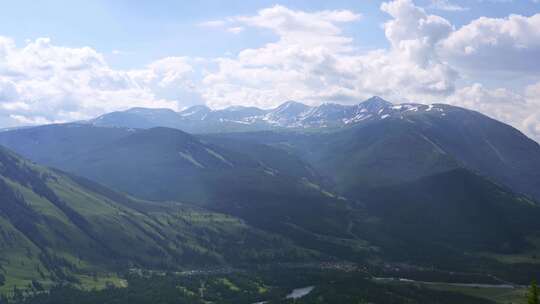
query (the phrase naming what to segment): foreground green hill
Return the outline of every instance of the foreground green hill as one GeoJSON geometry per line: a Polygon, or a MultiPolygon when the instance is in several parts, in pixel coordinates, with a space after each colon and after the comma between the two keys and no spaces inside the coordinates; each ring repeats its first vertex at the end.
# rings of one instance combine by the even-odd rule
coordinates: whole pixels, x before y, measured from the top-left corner
{"type": "Polygon", "coordinates": [[[298,248],[286,239],[260,231],[233,217],[206,211],[176,203],[149,203],[124,196],[87,180],[35,165],[0,147],[0,273],[5,279],[1,281],[0,291],[11,291],[14,287],[25,288],[30,284],[46,287],[54,282],[70,282],[87,286],[89,281],[97,284],[101,278],[110,277],[112,273],[130,268],[161,269],[171,270],[186,267],[196,267],[256,262],[306,260],[316,255],[312,252],[298,248]]]}

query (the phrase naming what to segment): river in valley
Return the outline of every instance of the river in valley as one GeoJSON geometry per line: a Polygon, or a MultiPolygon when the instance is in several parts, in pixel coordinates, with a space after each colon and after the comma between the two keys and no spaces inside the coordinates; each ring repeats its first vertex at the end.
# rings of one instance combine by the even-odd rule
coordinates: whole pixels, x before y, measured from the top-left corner
{"type": "MultiPolygon", "coordinates": [[[[316,286],[306,286],[308,287],[297,288],[292,290],[285,298],[286,299],[298,299],[303,297],[307,295],[312,292],[315,287],[316,286]]],[[[261,301],[263,302],[258,302],[252,304],[264,304],[268,302],[266,301],[261,301]]]]}

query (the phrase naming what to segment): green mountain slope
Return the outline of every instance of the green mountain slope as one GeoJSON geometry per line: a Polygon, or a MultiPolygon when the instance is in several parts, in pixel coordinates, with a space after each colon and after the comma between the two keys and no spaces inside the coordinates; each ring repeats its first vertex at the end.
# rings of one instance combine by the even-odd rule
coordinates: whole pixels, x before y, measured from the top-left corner
{"type": "Polygon", "coordinates": [[[0,148],[0,273],[7,278],[0,290],[11,291],[14,286],[24,288],[34,280],[43,285],[64,281],[76,283],[95,275],[104,276],[133,267],[170,270],[186,267],[272,261],[276,260],[289,261],[311,259],[316,253],[296,247],[286,239],[260,231],[231,216],[214,213],[176,203],[150,203],[130,198],[87,180],[44,168],[31,163],[6,150],[0,148]]]}
{"type": "Polygon", "coordinates": [[[540,145],[509,125],[504,124],[479,113],[461,108],[441,104],[436,106],[438,111],[430,111],[428,106],[418,105],[411,110],[393,114],[383,119],[366,121],[351,127],[325,132],[300,133],[284,132],[259,132],[211,135],[222,140],[235,139],[270,144],[288,151],[300,157],[321,173],[333,179],[340,191],[352,197],[362,188],[370,188],[400,183],[458,168],[466,168],[482,175],[496,182],[507,186],[516,192],[525,194],[537,200],[540,200],[540,145]]]}
{"type": "Polygon", "coordinates": [[[134,130],[115,128],[104,128],[72,124],[39,127],[2,133],[2,142],[19,153],[37,162],[81,175],[143,198],[158,200],[180,200],[200,203],[215,199],[218,194],[212,194],[217,184],[248,186],[242,184],[245,179],[262,180],[278,179],[278,176],[287,176],[317,183],[319,178],[312,169],[296,157],[265,145],[253,145],[249,143],[238,143],[234,146],[218,146],[178,130],[165,128],[157,128],[146,130],[134,130]]]}
{"type": "Polygon", "coordinates": [[[444,151],[452,156],[464,166],[512,189],[517,192],[526,194],[540,201],[540,145],[516,129],[479,113],[461,108],[441,105],[445,111],[445,116],[439,117],[432,115],[411,115],[409,119],[415,123],[420,131],[444,151]]]}
{"type": "Polygon", "coordinates": [[[377,122],[324,137],[325,144],[320,149],[315,149],[315,142],[310,142],[309,147],[313,147],[313,153],[306,158],[323,172],[334,179],[337,188],[349,197],[356,197],[358,191],[385,185],[397,184],[453,169],[459,167],[459,163],[430,139],[416,129],[414,125],[390,120],[386,122],[377,122]]]}
{"type": "MultiPolygon", "coordinates": [[[[248,141],[255,143],[266,143],[299,156],[317,170],[321,175],[329,177],[335,186],[329,188],[352,201],[360,202],[365,207],[364,214],[373,218],[352,221],[351,233],[379,248],[381,255],[387,258],[418,263],[444,264],[453,259],[452,266],[466,265],[467,253],[481,251],[507,253],[525,251],[530,245],[525,238],[538,232],[540,226],[536,223],[539,216],[537,204],[519,194],[519,189],[501,181],[493,171],[501,168],[484,169],[468,164],[478,162],[465,159],[468,154],[478,157],[480,152],[457,149],[460,138],[455,138],[454,143],[434,131],[442,119],[448,125],[438,131],[450,133],[453,128],[458,128],[461,115],[481,115],[457,109],[457,114],[448,109],[445,116],[413,112],[403,118],[391,118],[333,132],[303,134],[276,132],[245,133],[206,135],[213,140],[225,142],[248,141]]],[[[495,132],[486,136],[477,146],[488,161],[493,155],[493,149],[485,145],[487,139],[508,150],[508,158],[521,163],[531,162],[531,168],[536,166],[536,151],[531,141],[518,133],[511,138],[519,143],[500,140],[506,137],[495,132]]],[[[539,181],[530,168],[511,167],[508,171],[519,171],[529,176],[528,189],[539,181]]],[[[481,128],[466,122],[471,134],[482,134],[482,128],[490,128],[490,124],[500,124],[483,116],[478,118],[488,125],[481,128]]],[[[516,130],[501,124],[500,134],[510,134],[516,130]]],[[[471,149],[475,144],[464,135],[462,145],[471,149]]],[[[496,164],[504,168],[509,164],[496,164]]]]}
{"type": "Polygon", "coordinates": [[[50,127],[41,127],[30,131],[20,129],[19,136],[11,135],[11,143],[18,143],[20,153],[25,153],[34,160],[86,177],[118,190],[146,199],[162,201],[173,200],[197,204],[218,212],[240,217],[256,227],[287,236],[301,246],[322,252],[331,256],[351,257],[363,254],[369,246],[348,233],[349,219],[363,213],[358,208],[325,188],[323,180],[312,168],[290,153],[269,146],[240,141],[224,143],[208,138],[201,139],[175,129],[161,128],[128,131],[114,139],[105,135],[103,143],[85,148],[84,144],[76,148],[77,152],[68,157],[55,153],[62,147],[78,140],[76,129],[83,135],[97,140],[106,128],[83,126],[58,125],[50,127]],[[41,132],[47,135],[48,140],[35,144],[35,134],[41,132]],[[96,130],[95,136],[90,135],[92,128],[96,130]],[[69,129],[64,134],[63,128],[69,129]],[[348,241],[341,241],[344,236],[348,241]]]}
{"type": "Polygon", "coordinates": [[[505,253],[519,252],[528,246],[525,237],[539,231],[540,227],[537,220],[540,215],[540,206],[526,197],[516,195],[506,188],[497,185],[476,174],[464,169],[458,169],[418,179],[411,182],[369,190],[363,194],[370,213],[381,219],[380,230],[403,242],[416,245],[397,254],[403,258],[408,250],[421,257],[423,249],[432,245],[462,252],[487,251],[505,253]]]}
{"type": "MultiPolygon", "coordinates": [[[[458,123],[448,110],[446,115],[416,114],[412,111],[402,117],[389,117],[338,131],[310,133],[246,133],[193,136],[178,130],[163,128],[144,130],[115,129],[100,142],[99,135],[110,129],[87,126],[73,127],[62,125],[10,132],[1,135],[34,159],[92,179],[113,188],[152,200],[178,200],[194,203],[214,211],[241,218],[254,227],[292,240],[295,244],[331,257],[359,262],[386,261],[410,263],[424,267],[440,267],[452,271],[485,271],[477,256],[482,252],[507,254],[526,251],[530,245],[526,238],[540,230],[536,223],[538,208],[535,203],[498,184],[495,177],[467,165],[460,154],[443,145],[442,136],[433,135],[428,127],[447,117],[458,123]],[[78,142],[77,132],[92,137],[93,145],[81,144],[67,159],[52,152],[67,148],[66,143],[78,142]],[[40,132],[50,135],[47,142],[33,143],[40,132]]],[[[508,269],[491,260],[490,269],[508,269]]]]}

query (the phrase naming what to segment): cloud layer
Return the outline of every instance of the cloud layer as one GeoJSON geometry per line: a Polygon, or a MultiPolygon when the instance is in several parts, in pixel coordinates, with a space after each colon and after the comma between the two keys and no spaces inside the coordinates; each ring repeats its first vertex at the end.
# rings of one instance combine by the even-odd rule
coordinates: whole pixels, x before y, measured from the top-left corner
{"type": "Polygon", "coordinates": [[[0,123],[4,126],[23,124],[36,124],[84,119],[107,112],[134,106],[155,107],[166,107],[176,109],[178,105],[175,97],[195,89],[189,77],[193,70],[188,59],[180,57],[162,59],[150,64],[143,69],[126,71],[112,69],[105,61],[103,55],[88,47],[78,48],[71,48],[56,46],[48,38],[40,38],[19,49],[11,39],[0,36],[0,123]]]}
{"type": "Polygon", "coordinates": [[[487,18],[483,17],[473,21],[454,32],[440,44],[440,51],[451,64],[471,71],[484,70],[503,72],[512,72],[525,73],[529,72],[538,73],[540,69],[540,25],[540,13],[530,17],[511,15],[505,19],[487,18]]]}
{"type": "MultiPolygon", "coordinates": [[[[301,11],[278,5],[263,9],[252,15],[238,16],[201,23],[202,27],[220,28],[233,35],[243,35],[245,30],[269,31],[275,35],[275,39],[257,47],[245,49],[232,56],[201,60],[187,57],[174,57],[161,59],[137,70],[120,70],[111,68],[100,53],[90,47],[70,48],[55,45],[47,38],[36,39],[19,48],[9,37],[0,37],[0,124],[4,126],[84,119],[107,112],[136,106],[178,108],[202,102],[214,107],[224,107],[232,105],[251,105],[268,108],[290,99],[316,104],[325,101],[353,103],[372,95],[380,95],[393,101],[446,102],[475,109],[514,125],[531,136],[540,138],[540,38],[540,14],[530,16],[512,15],[505,18],[479,18],[459,28],[443,17],[429,13],[411,0],[394,0],[382,4],[380,8],[389,17],[380,30],[390,44],[388,48],[366,51],[361,41],[355,41],[347,33],[346,28],[363,26],[362,14],[348,10],[301,11]],[[494,75],[500,77],[523,78],[525,85],[501,88],[495,87],[490,79],[494,75]]],[[[453,4],[449,1],[433,1],[429,9],[455,11],[468,9],[453,4]]]]}
{"type": "Polygon", "coordinates": [[[396,1],[382,4],[381,8],[393,18],[384,25],[384,33],[393,46],[389,50],[382,49],[369,52],[361,52],[353,40],[345,35],[339,25],[344,23],[359,22],[361,16],[350,11],[326,11],[310,13],[294,11],[282,6],[276,6],[260,11],[257,15],[230,19],[223,25],[237,24],[268,29],[275,33],[278,39],[259,48],[242,50],[235,58],[217,58],[218,69],[208,74],[203,81],[205,88],[203,93],[206,101],[212,106],[219,107],[235,104],[255,105],[269,107],[287,99],[301,100],[308,103],[319,103],[323,101],[356,102],[360,99],[376,94],[398,99],[443,96],[453,92],[457,73],[449,66],[441,61],[435,51],[436,45],[453,31],[451,24],[441,17],[426,14],[424,10],[415,6],[409,1],[396,1]]]}

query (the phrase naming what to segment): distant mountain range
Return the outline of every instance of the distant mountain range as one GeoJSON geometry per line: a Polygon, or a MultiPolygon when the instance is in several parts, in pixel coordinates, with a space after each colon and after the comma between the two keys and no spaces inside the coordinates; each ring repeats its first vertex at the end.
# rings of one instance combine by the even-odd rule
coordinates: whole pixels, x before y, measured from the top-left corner
{"type": "Polygon", "coordinates": [[[432,112],[444,117],[445,106],[440,104],[434,105],[408,104],[394,105],[378,97],[373,97],[356,105],[346,105],[327,103],[317,106],[309,106],[293,101],[288,101],[271,110],[264,110],[252,107],[235,106],[220,110],[214,110],[202,105],[194,106],[180,112],[175,112],[169,109],[159,109],[133,108],[125,111],[109,113],[85,122],[97,126],[139,128],[165,127],[176,128],[191,133],[209,133],[287,129],[292,130],[329,129],[355,125],[359,123],[398,117],[404,118],[415,112],[432,112]]]}
{"type": "MultiPolygon", "coordinates": [[[[69,172],[65,173],[33,164],[6,150],[0,152],[0,187],[9,203],[0,206],[0,225],[41,246],[31,255],[37,257],[40,252],[62,252],[71,259],[76,257],[103,270],[130,265],[158,268],[148,252],[160,252],[167,263],[206,265],[210,263],[246,263],[267,261],[328,259],[380,264],[388,261],[448,271],[495,272],[524,283],[540,271],[536,264],[507,264],[490,256],[521,254],[540,250],[534,239],[540,228],[540,146],[517,130],[477,112],[447,105],[393,104],[375,97],[354,106],[329,104],[313,107],[290,101],[273,110],[240,107],[214,111],[200,105],[181,112],[139,108],[107,114],[88,122],[50,125],[0,132],[0,143],[34,162],[69,172]],[[63,236],[50,231],[62,231],[49,216],[60,211],[81,235],[63,236]],[[83,239],[108,246],[107,253],[88,248],[89,257],[67,246],[83,239]],[[115,246],[130,246],[133,256],[118,256],[113,267],[104,262],[103,256],[117,254],[115,246]],[[104,228],[113,225],[110,236],[125,241],[111,244],[98,228],[103,221],[104,228]],[[136,226],[129,218],[135,218],[150,226],[136,226]],[[233,231],[221,225],[221,221],[231,221],[233,231]],[[229,239],[241,245],[224,248],[229,239]],[[145,244],[131,244],[133,238],[145,244]]],[[[11,248],[9,239],[0,239],[0,247],[11,248]]],[[[14,253],[31,245],[17,245],[14,253]]],[[[32,258],[24,263],[42,263],[32,258]]]]}

